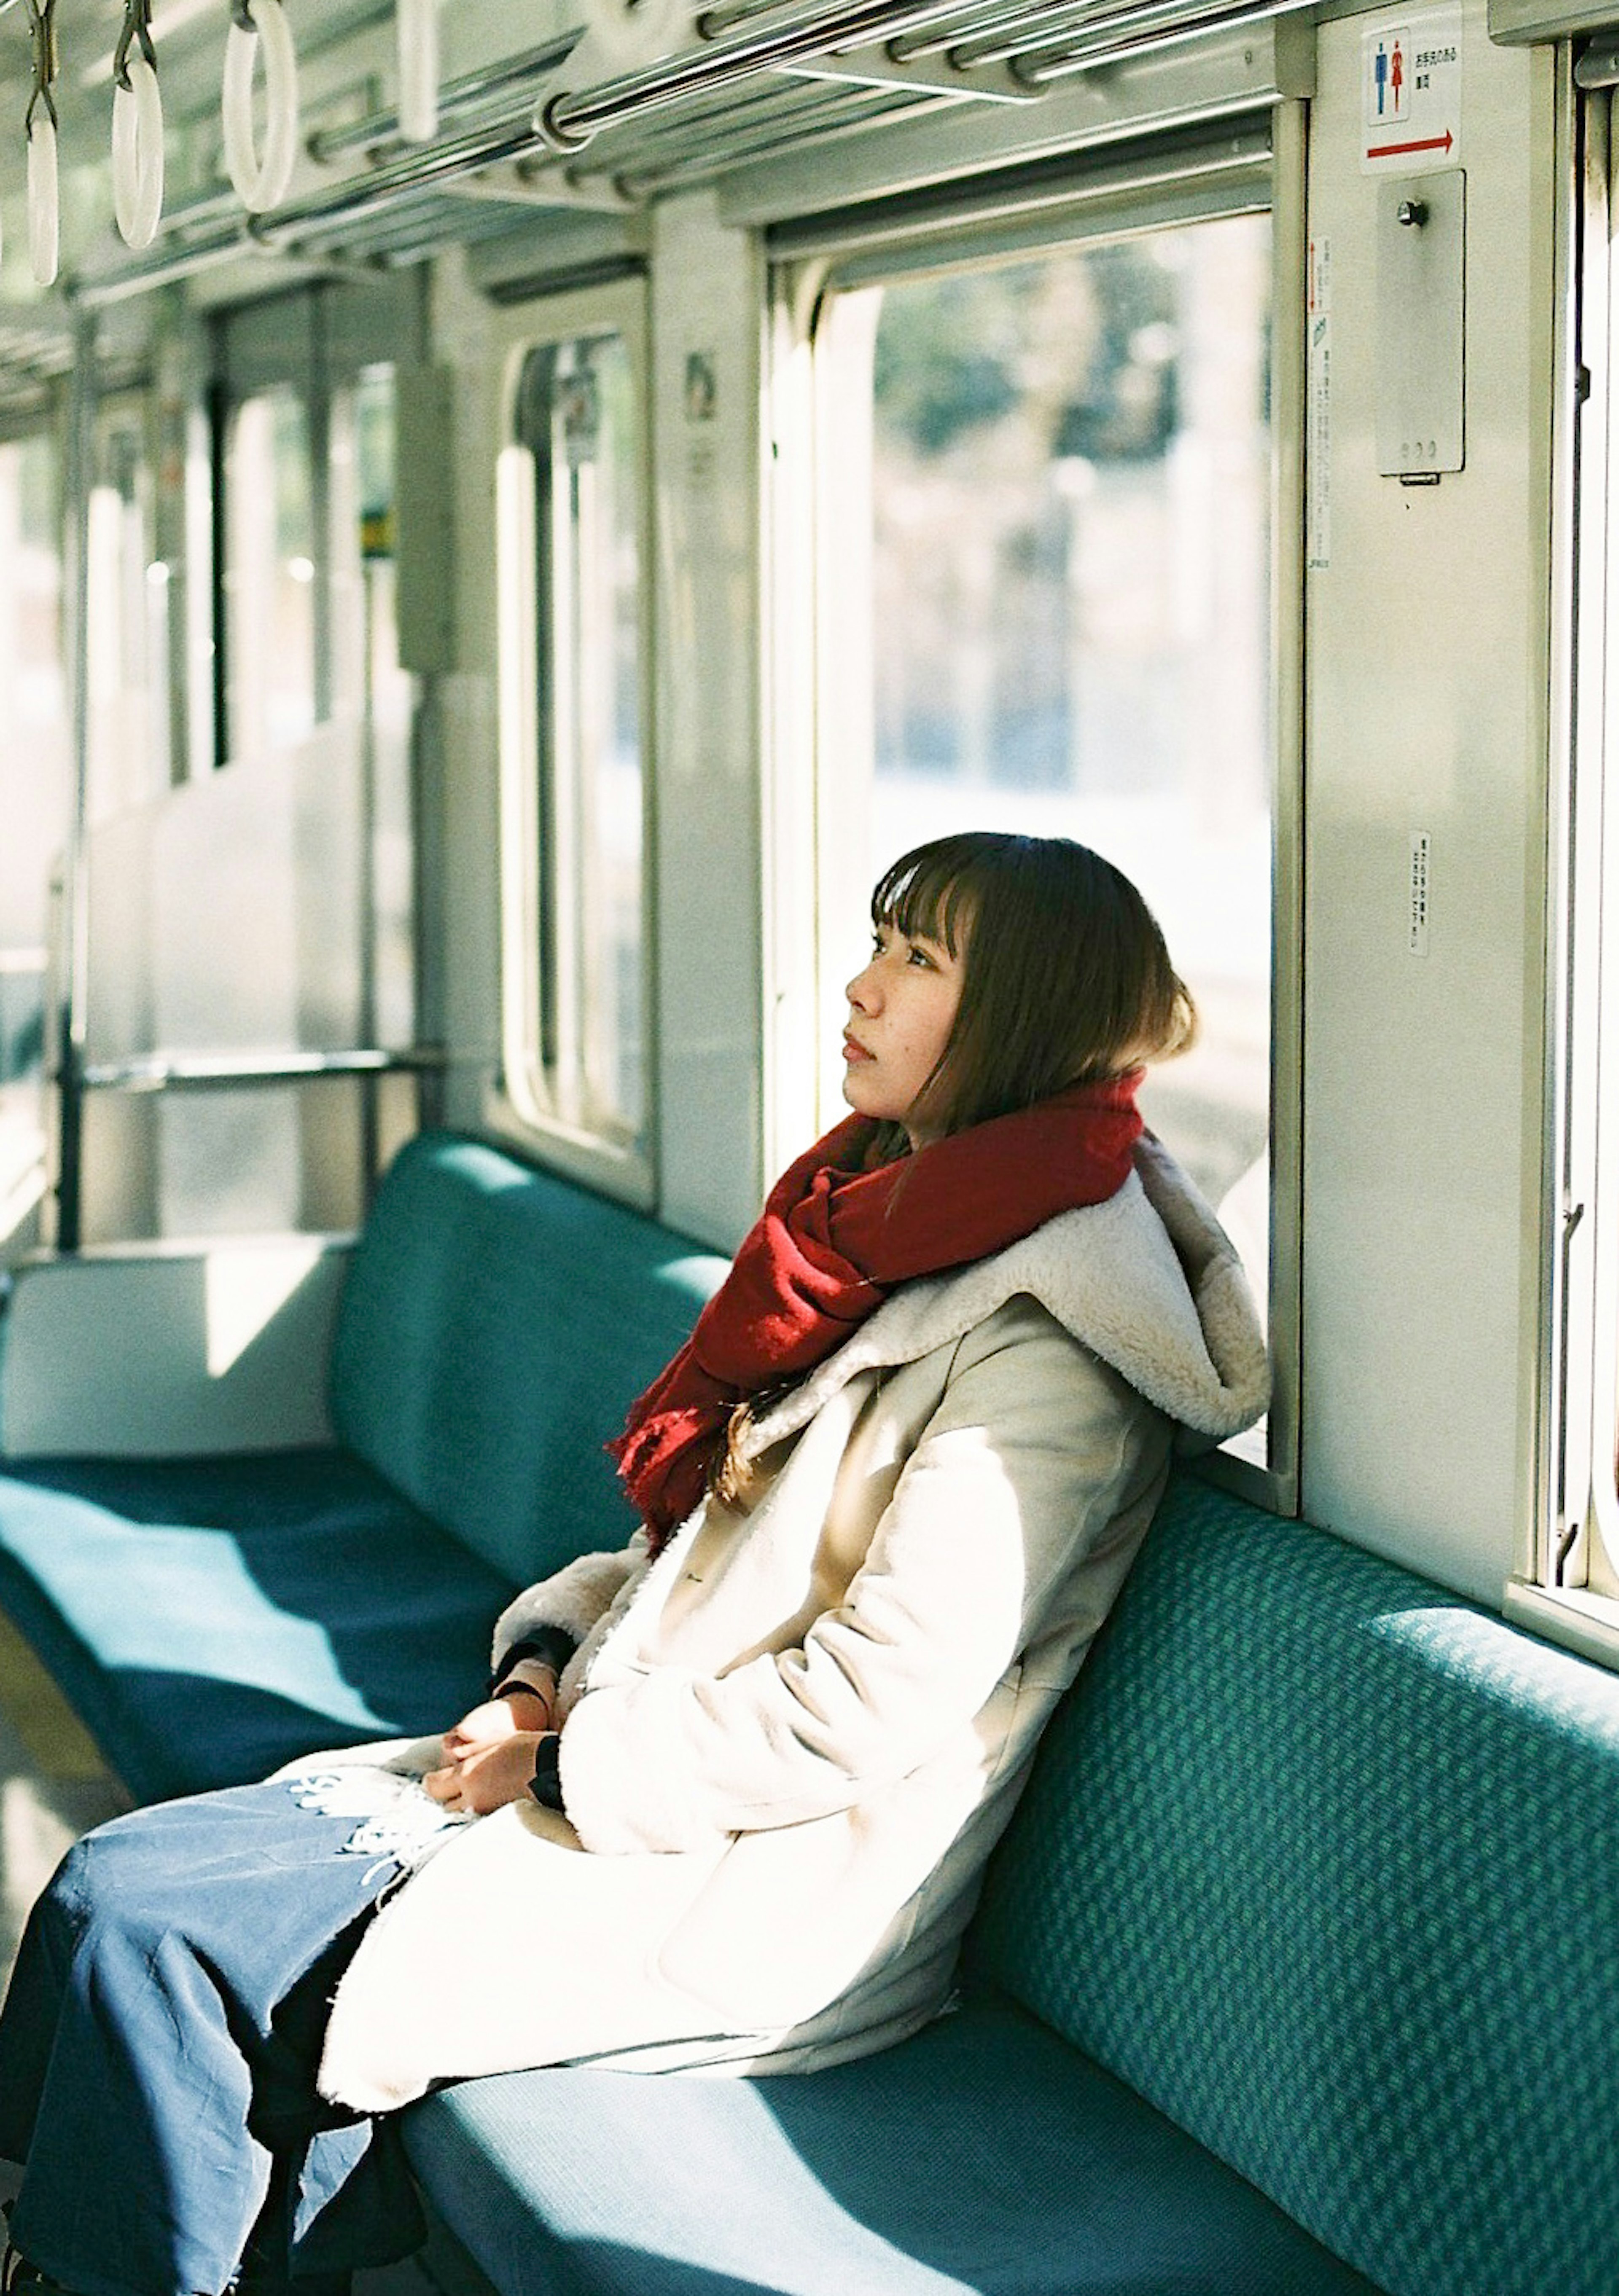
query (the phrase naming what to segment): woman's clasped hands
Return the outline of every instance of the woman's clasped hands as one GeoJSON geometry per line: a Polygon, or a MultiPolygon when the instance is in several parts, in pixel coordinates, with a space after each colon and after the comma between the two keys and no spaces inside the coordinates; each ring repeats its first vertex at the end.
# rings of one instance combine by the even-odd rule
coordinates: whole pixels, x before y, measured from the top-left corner
{"type": "Polygon", "coordinates": [[[554,1683],[548,1690],[515,1684],[467,1712],[443,1739],[444,1765],[425,1774],[422,1782],[429,1796],[448,1809],[482,1816],[524,1797],[533,1775],[539,1737],[553,1728],[554,1683]]]}

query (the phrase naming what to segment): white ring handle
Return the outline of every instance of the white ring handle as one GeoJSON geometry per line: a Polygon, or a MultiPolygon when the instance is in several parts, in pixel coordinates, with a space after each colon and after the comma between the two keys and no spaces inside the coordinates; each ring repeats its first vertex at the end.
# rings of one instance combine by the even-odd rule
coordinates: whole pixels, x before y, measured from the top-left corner
{"type": "Polygon", "coordinates": [[[440,65],[440,28],[439,0],[396,0],[399,93],[398,110],[399,133],[403,140],[415,144],[431,142],[437,134],[440,65]]]}
{"type": "Polygon", "coordinates": [[[251,213],[262,213],[276,206],[285,195],[297,158],[299,111],[296,54],[292,37],[280,0],[252,0],[254,29],[247,30],[234,20],[227,35],[223,89],[223,131],[227,168],[237,193],[251,213]],[[262,47],[267,113],[263,155],[257,153],[253,117],[254,70],[262,47]]]}
{"type": "Polygon", "coordinates": [[[56,129],[44,107],[28,132],[28,211],[30,253],[34,277],[39,285],[53,284],[58,270],[60,211],[56,129]]]}
{"type": "Polygon", "coordinates": [[[114,88],[112,149],[114,209],[119,233],[130,249],[144,249],[154,238],[161,212],[164,179],[163,126],[160,94],[156,72],[142,53],[134,51],[127,59],[128,87],[118,84],[114,88]]]}

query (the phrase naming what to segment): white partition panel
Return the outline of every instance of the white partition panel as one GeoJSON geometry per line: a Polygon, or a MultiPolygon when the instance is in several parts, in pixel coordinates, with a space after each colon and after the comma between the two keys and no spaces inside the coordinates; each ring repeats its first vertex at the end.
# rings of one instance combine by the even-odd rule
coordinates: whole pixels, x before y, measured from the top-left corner
{"type": "MultiPolygon", "coordinates": [[[[367,1043],[376,997],[366,952],[374,924],[386,940],[365,838],[366,756],[359,726],[328,724],[292,748],[239,762],[115,816],[93,831],[90,845],[89,1064],[92,1070],[167,1055],[220,1055],[269,1062],[285,1054],[350,1051],[367,1043]]],[[[90,1233],[192,1234],[327,1225],[357,1217],[359,1131],[352,1082],[164,1094],[147,1122],[150,1169],[144,1210],[117,1186],[118,1174],[90,1170],[87,1201],[104,1208],[90,1233]]],[[[143,1117],[127,1111],[115,1121],[97,1104],[89,1134],[91,1163],[128,1156],[143,1117]]],[[[408,953],[408,931],[392,931],[392,944],[408,953]]]]}
{"type": "Polygon", "coordinates": [[[1319,94],[1311,130],[1311,231],[1329,262],[1330,383],[1318,373],[1315,420],[1330,448],[1317,459],[1310,619],[1306,891],[1303,1496],[1306,1517],[1493,1603],[1516,1562],[1533,1502],[1544,1132],[1541,1029],[1549,505],[1552,70],[1550,56],[1492,45],[1481,4],[1463,9],[1467,188],[1467,466],[1414,488],[1378,473],[1376,436],[1378,177],[1362,171],[1362,22],[1321,25],[1319,94]],[[1426,906],[1413,928],[1413,853],[1420,853],[1426,906]]]}

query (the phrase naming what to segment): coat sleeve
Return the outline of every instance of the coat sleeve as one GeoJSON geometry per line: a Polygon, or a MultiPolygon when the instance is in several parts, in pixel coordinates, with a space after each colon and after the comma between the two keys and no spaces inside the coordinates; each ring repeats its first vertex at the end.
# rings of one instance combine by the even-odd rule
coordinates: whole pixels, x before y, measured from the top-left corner
{"type": "Polygon", "coordinates": [[[625,1548],[615,1552],[590,1554],[578,1558],[550,1577],[525,1589],[503,1611],[494,1628],[490,1667],[497,1674],[514,1647],[550,1628],[561,1629],[577,1644],[582,1644],[633,1579],[644,1572],[649,1557],[645,1535],[638,1530],[625,1548]]]}
{"type": "Polygon", "coordinates": [[[1106,1581],[1104,1607],[1120,1575],[1104,1565],[1114,1519],[1141,1488],[1143,1451],[1165,1424],[1125,1383],[1036,1310],[1038,1324],[995,1316],[961,1341],[943,1395],[905,1465],[845,1601],[818,1616],[798,1648],[756,1657],[717,1677],[657,1667],[634,1680],[587,1692],[569,1718],[560,1745],[565,1811],[587,1849],[596,1852],[681,1851],[711,1846],[718,1836],[792,1824],[843,1809],[910,1773],[970,1725],[1037,1631],[1048,1631],[1055,1613],[1085,1610],[1087,1573],[1106,1581]]]}

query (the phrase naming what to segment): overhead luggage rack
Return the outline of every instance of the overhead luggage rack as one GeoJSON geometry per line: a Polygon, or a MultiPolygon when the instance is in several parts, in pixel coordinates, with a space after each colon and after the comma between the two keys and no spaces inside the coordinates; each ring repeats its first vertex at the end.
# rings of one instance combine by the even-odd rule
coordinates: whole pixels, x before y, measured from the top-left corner
{"type": "Polygon", "coordinates": [[[299,193],[251,219],[208,193],[174,211],[148,256],[80,278],[77,291],[90,302],[111,302],[259,249],[302,256],[339,250],[394,262],[415,259],[436,246],[512,228],[538,207],[643,203],[666,188],[703,182],[899,124],[909,131],[944,113],[983,119],[1015,108],[1062,110],[1062,94],[1102,67],[1127,66],[1162,49],[1266,31],[1275,19],[1300,12],[1307,0],[1073,0],[1053,6],[1024,0],[771,0],[703,12],[675,52],[603,80],[589,36],[565,35],[447,83],[440,95],[440,134],[425,145],[403,140],[397,110],[382,110],[309,136],[308,155],[328,166],[364,159],[364,173],[299,193]]]}

